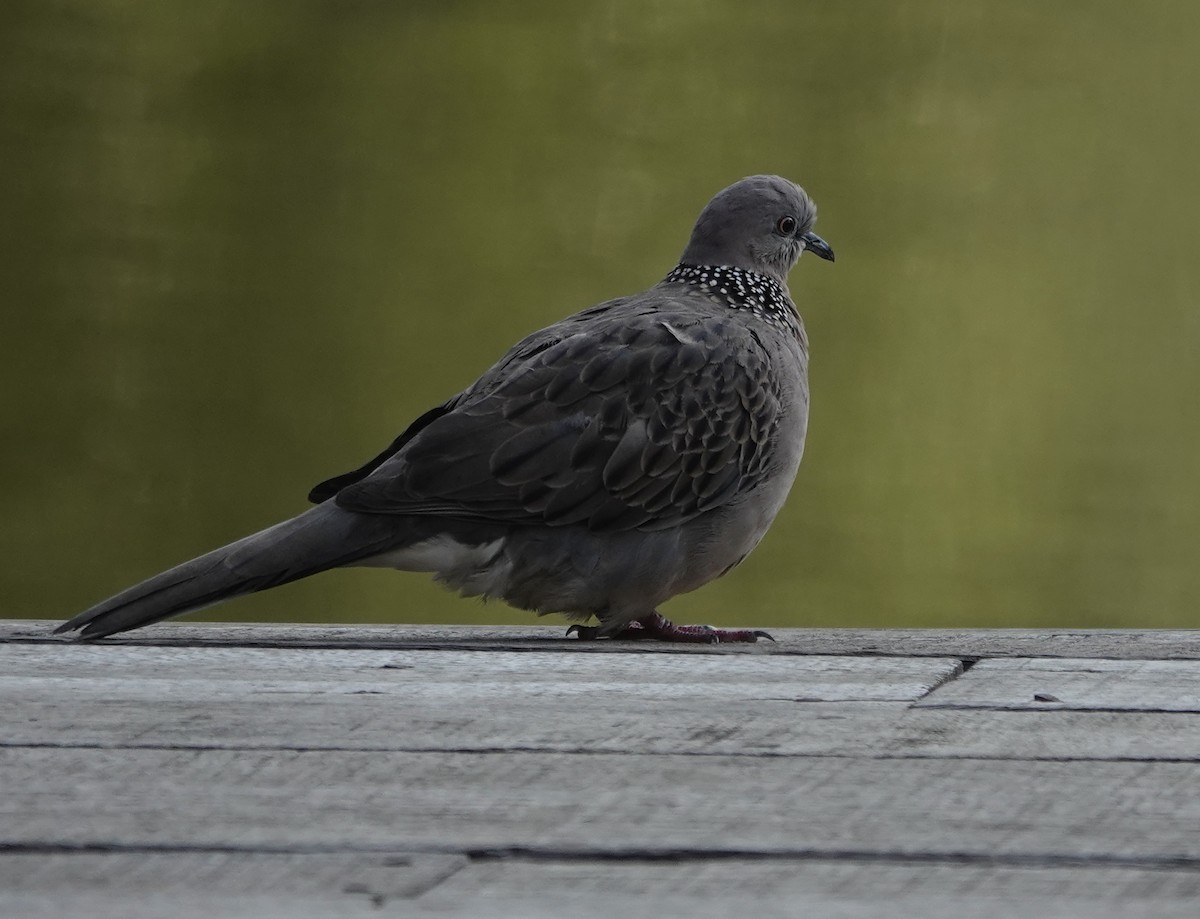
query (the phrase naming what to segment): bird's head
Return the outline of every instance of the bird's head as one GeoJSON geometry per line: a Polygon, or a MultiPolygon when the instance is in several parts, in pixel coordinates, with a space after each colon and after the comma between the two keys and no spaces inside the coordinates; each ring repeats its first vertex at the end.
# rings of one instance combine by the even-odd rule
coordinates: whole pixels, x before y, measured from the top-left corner
{"type": "Polygon", "coordinates": [[[786,285],[786,276],[806,249],[824,260],[834,261],[834,251],[812,229],[816,216],[816,206],[804,190],[793,182],[778,176],[759,175],[746,178],[722,190],[706,206],[698,219],[681,262],[694,265],[722,265],[738,267],[772,277],[786,285]]]}

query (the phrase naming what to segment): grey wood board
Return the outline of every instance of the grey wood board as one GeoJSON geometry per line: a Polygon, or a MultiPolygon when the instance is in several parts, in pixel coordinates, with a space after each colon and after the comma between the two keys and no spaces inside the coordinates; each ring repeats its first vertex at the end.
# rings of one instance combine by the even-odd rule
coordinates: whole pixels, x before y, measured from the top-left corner
{"type": "Polygon", "coordinates": [[[828,750],[832,733],[853,744],[872,736],[860,719],[879,727],[903,709],[872,704],[812,707],[799,700],[913,700],[958,671],[958,663],[947,659],[785,658],[699,658],[667,655],[545,656],[506,652],[332,650],[0,645],[0,697],[4,702],[0,744],[441,750],[537,749],[554,750],[767,753],[828,750]]]}
{"type": "Polygon", "coordinates": [[[661,862],[514,859],[470,861],[460,856],[369,853],[281,854],[209,852],[0,853],[0,915],[36,919],[88,916],[92,919],[136,919],[169,916],[179,919],[246,916],[300,919],[366,915],[511,916],[731,916],[753,903],[756,914],[842,916],[915,915],[949,919],[1010,916],[1022,912],[1040,917],[1192,916],[1200,889],[1200,873],[1188,870],[1078,867],[1036,868],[968,864],[779,859],[695,859],[661,862]]]}
{"type": "Polygon", "coordinates": [[[1157,661],[1062,659],[994,659],[980,662],[961,677],[920,701],[924,707],[1036,709],[1056,708],[1185,712],[1200,712],[1200,661],[1157,661]]]}
{"type": "Polygon", "coordinates": [[[49,699],[9,699],[0,712],[0,745],[75,746],[266,750],[509,751],[723,754],[749,756],[856,756],[1178,760],[1200,761],[1200,729],[1194,714],[1058,710],[1041,712],[909,708],[905,703],[728,701],[715,705],[702,698],[656,702],[640,711],[625,705],[613,709],[604,697],[564,706],[552,700],[484,700],[479,695],[432,701],[419,691],[406,698],[388,694],[265,696],[229,701],[151,699],[139,692],[130,699],[117,694],[95,699],[61,694],[49,699]]]}
{"type": "MultiPolygon", "coordinates": [[[[1200,630],[943,629],[819,629],[783,628],[770,630],[777,642],[761,642],[751,645],[665,645],[655,642],[584,642],[564,638],[567,625],[491,626],[377,625],[360,626],[205,623],[188,620],[160,624],[105,640],[109,643],[148,644],[224,644],[298,647],[438,648],[451,647],[585,653],[626,653],[803,655],[807,654],[969,657],[1090,657],[1124,659],[1200,659],[1200,630]]],[[[70,640],[51,633],[60,620],[0,620],[0,641],[64,643],[70,640]]]]}
{"type": "Polygon", "coordinates": [[[58,646],[0,644],[0,699],[75,694],[95,698],[139,693],[158,700],[205,698],[215,702],[262,694],[378,694],[408,696],[417,691],[429,700],[474,698],[488,702],[551,697],[558,703],[602,697],[611,705],[633,705],[698,696],[715,705],[731,700],[912,701],[961,670],[958,661],[943,658],[779,657],[640,655],[534,655],[509,651],[492,652],[407,650],[150,647],[87,644],[58,646]]]}
{"type": "MultiPolygon", "coordinates": [[[[713,704],[701,698],[649,703],[612,705],[612,699],[601,697],[566,706],[553,701],[489,700],[474,694],[462,700],[431,701],[417,692],[410,698],[369,694],[335,699],[316,697],[232,701],[70,700],[9,702],[0,718],[0,746],[133,747],[151,748],[430,751],[514,751],[776,755],[884,752],[906,707],[900,703],[801,703],[736,701],[713,704]]],[[[1175,751],[1196,750],[1180,742],[1175,751]]]]}
{"type": "Polygon", "coordinates": [[[290,851],[376,849],[461,853],[496,851],[586,855],[695,853],[925,856],[1042,861],[1088,859],[1125,867],[1200,866],[1200,766],[1194,763],[757,757],[530,753],[431,753],[33,748],[0,748],[0,846],[208,847],[290,851]]]}

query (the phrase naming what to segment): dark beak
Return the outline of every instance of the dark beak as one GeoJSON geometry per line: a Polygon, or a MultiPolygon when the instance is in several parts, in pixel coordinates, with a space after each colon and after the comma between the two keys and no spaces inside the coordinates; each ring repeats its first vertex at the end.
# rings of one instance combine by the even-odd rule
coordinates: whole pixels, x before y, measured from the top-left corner
{"type": "Polygon", "coordinates": [[[834,253],[830,246],[820,237],[810,231],[801,235],[800,239],[804,242],[806,250],[823,259],[831,262],[835,261],[834,253]]]}

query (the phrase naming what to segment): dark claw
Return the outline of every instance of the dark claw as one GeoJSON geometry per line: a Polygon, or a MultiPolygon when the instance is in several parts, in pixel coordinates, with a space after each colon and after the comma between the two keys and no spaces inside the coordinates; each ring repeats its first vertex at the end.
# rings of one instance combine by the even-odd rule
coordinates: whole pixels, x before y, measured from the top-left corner
{"type": "Polygon", "coordinates": [[[754,636],[764,638],[774,643],[776,642],[772,635],[765,631],[759,630],[755,630],[753,633],[754,636]]]}
{"type": "Polygon", "coordinates": [[[578,624],[573,624],[568,629],[565,637],[569,638],[574,635],[578,640],[597,640],[599,629],[597,626],[585,626],[578,624]]]}

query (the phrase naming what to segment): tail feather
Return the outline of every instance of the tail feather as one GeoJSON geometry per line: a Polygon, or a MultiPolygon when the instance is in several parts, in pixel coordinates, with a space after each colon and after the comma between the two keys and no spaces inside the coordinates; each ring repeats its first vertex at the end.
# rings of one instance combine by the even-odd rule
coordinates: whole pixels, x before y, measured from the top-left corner
{"type": "Polygon", "coordinates": [[[100,638],[190,612],[236,597],[293,581],[335,567],[357,561],[396,546],[398,529],[396,518],[357,514],[342,510],[330,501],[285,521],[151,577],[91,607],[55,629],[57,633],[80,630],[80,638],[100,638]]]}

